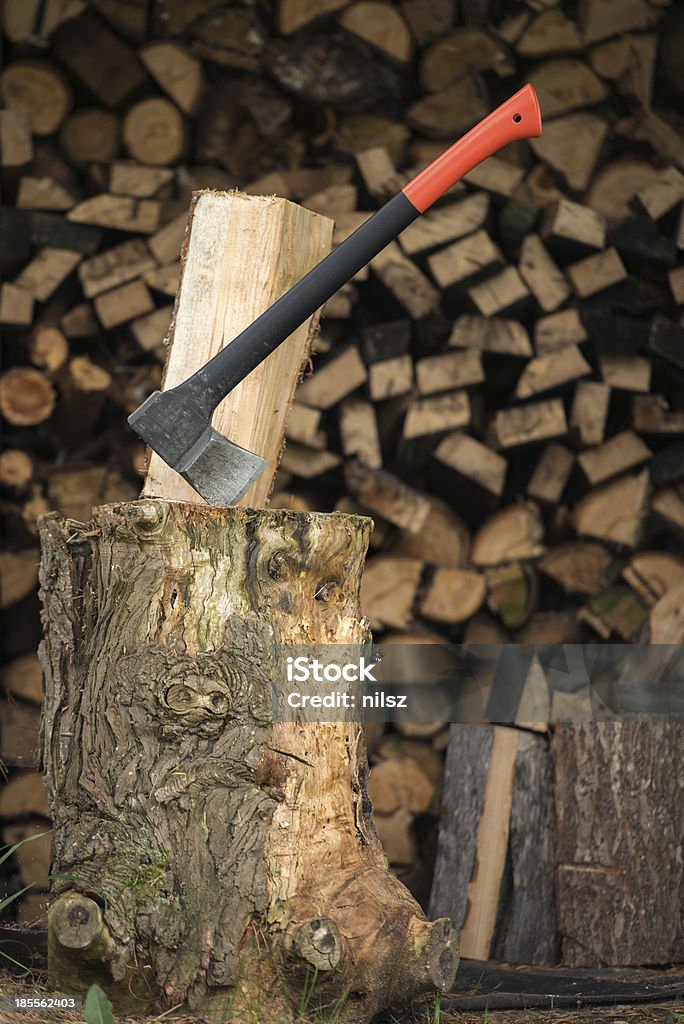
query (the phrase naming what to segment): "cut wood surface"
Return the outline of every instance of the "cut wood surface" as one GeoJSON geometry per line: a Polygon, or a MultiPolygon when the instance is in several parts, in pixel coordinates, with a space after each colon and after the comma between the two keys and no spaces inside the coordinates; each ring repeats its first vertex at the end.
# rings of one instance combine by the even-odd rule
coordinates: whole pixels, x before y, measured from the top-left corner
{"type": "Polygon", "coordinates": [[[530,360],[518,380],[515,390],[516,397],[523,399],[554,389],[591,373],[591,368],[576,346],[568,345],[555,352],[549,353],[530,360]]]}
{"type": "Polygon", "coordinates": [[[624,476],[613,482],[605,484],[591,491],[577,503],[573,511],[573,522],[578,534],[599,538],[620,546],[635,547],[641,535],[649,490],[649,480],[647,470],[638,474],[624,476]]]}
{"type": "Polygon", "coordinates": [[[544,533],[538,507],[532,501],[511,506],[498,512],[484,523],[474,537],[471,558],[473,564],[479,566],[492,566],[519,559],[533,558],[543,554],[544,548],[541,543],[544,533]]]}
{"type": "Polygon", "coordinates": [[[434,456],[439,463],[477,484],[498,498],[503,492],[507,469],[506,460],[501,456],[476,440],[461,432],[455,432],[442,440],[435,450],[434,456]]]}
{"type": "Polygon", "coordinates": [[[566,435],[567,427],[563,404],[560,399],[550,399],[499,411],[494,418],[493,430],[496,441],[502,450],[566,435]]]}

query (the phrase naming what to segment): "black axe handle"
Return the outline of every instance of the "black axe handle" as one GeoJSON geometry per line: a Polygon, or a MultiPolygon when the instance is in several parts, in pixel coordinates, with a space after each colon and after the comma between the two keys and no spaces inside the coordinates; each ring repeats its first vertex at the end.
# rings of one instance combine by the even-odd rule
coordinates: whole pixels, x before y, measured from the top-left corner
{"type": "Polygon", "coordinates": [[[173,390],[179,398],[187,396],[206,410],[215,408],[222,399],[285,340],[304,321],[461,177],[504,145],[517,139],[537,137],[541,134],[541,117],[538,100],[533,87],[528,84],[494,111],[414,178],[396,195],[197,372],[173,390]]]}

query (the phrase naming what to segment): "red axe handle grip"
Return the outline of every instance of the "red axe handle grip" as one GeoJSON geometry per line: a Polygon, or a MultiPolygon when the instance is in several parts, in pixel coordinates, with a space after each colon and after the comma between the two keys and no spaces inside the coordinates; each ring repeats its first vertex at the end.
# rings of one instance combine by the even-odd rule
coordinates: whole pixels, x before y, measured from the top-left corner
{"type": "Polygon", "coordinates": [[[485,118],[408,183],[402,191],[416,209],[422,214],[449,188],[482,161],[510,142],[540,136],[542,132],[541,115],[538,99],[532,86],[528,84],[485,118]]]}

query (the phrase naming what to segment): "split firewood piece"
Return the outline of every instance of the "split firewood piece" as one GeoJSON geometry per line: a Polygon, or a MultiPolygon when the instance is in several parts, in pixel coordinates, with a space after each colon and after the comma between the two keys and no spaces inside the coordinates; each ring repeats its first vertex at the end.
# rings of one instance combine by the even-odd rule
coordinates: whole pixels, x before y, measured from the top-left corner
{"type": "Polygon", "coordinates": [[[592,70],[586,62],[577,58],[559,58],[545,61],[537,66],[528,77],[537,92],[540,104],[546,118],[550,119],[561,114],[565,114],[577,109],[598,104],[608,97],[608,90],[605,84],[592,70]]]}
{"type": "Polygon", "coordinates": [[[606,355],[599,356],[599,364],[602,378],[606,385],[616,390],[648,392],[650,387],[651,373],[651,363],[649,359],[638,356],[606,355]]]}
{"type": "Polygon", "coordinates": [[[425,357],[416,363],[415,368],[417,385],[421,395],[431,395],[435,393],[482,383],[485,378],[481,353],[475,350],[465,350],[444,353],[439,355],[425,357]]]}
{"type": "Polygon", "coordinates": [[[352,213],[358,209],[358,189],[353,183],[331,185],[308,196],[301,202],[304,207],[329,218],[334,219],[337,214],[344,213],[352,213]]]}
{"type": "Polygon", "coordinates": [[[382,455],[375,410],[372,404],[363,398],[353,397],[344,400],[340,405],[338,418],[342,451],[347,456],[356,456],[364,464],[372,469],[379,469],[382,465],[382,455]]]}
{"type": "Polygon", "coordinates": [[[605,591],[591,596],[584,607],[580,609],[577,615],[578,621],[587,623],[602,639],[608,641],[615,634],[628,643],[636,641],[647,617],[648,611],[647,607],[635,593],[626,586],[614,586],[605,591]]]}
{"type": "Polygon", "coordinates": [[[391,474],[383,470],[373,470],[354,460],[350,460],[345,466],[345,479],[350,492],[364,507],[411,533],[417,533],[423,529],[431,509],[430,500],[391,474]]]}
{"type": "Polygon", "coordinates": [[[134,280],[97,296],[94,301],[95,312],[103,328],[110,329],[151,312],[154,308],[152,298],[145,284],[140,280],[134,280]]]}
{"type": "Polygon", "coordinates": [[[608,218],[618,220],[633,213],[632,206],[635,193],[642,187],[651,184],[659,173],[653,165],[642,158],[629,154],[625,154],[605,164],[596,174],[586,196],[587,203],[600,214],[608,218]]]}
{"type": "Polygon", "coordinates": [[[145,166],[134,162],[118,161],[111,166],[109,181],[109,188],[112,193],[126,195],[137,198],[153,198],[166,185],[173,181],[174,175],[173,169],[166,167],[145,166]]]}
{"type": "Polygon", "coordinates": [[[21,288],[29,293],[35,301],[44,302],[50,297],[82,260],[82,254],[67,249],[51,248],[45,247],[34,258],[22,271],[14,282],[15,286],[21,288]]]}
{"type": "Polygon", "coordinates": [[[3,490],[8,491],[16,495],[21,495],[26,493],[33,478],[34,467],[31,457],[25,452],[19,449],[7,448],[0,453],[0,486],[3,490]]]}
{"type": "Polygon", "coordinates": [[[580,298],[586,298],[621,282],[627,279],[627,271],[616,249],[612,248],[587,257],[573,264],[567,268],[567,273],[576,294],[580,298]]]}
{"type": "Polygon", "coordinates": [[[403,355],[409,354],[411,342],[411,322],[405,319],[369,325],[361,329],[361,348],[365,362],[369,364],[403,355]]]}
{"type": "Polygon", "coordinates": [[[431,138],[446,139],[461,135],[487,114],[488,104],[485,94],[469,75],[465,75],[448,87],[440,91],[424,97],[411,105],[405,112],[405,119],[410,126],[431,138]]]}
{"type": "Polygon", "coordinates": [[[650,611],[650,638],[652,644],[681,644],[684,640],[684,583],[681,576],[656,603],[650,611]]]}
{"type": "Polygon", "coordinates": [[[0,682],[5,692],[15,697],[41,706],[44,698],[42,682],[43,675],[42,670],[38,657],[34,652],[17,657],[3,667],[0,673],[0,682]]]}
{"type": "Polygon", "coordinates": [[[156,200],[139,200],[130,197],[104,193],[79,202],[67,214],[67,220],[134,233],[150,234],[157,230],[160,213],[160,203],[156,200]]]}
{"type": "Polygon", "coordinates": [[[34,591],[38,582],[38,564],[39,558],[37,550],[25,550],[18,553],[14,553],[6,551],[0,552],[0,609],[5,609],[17,603],[34,591]]]}
{"type": "Polygon", "coordinates": [[[459,201],[453,202],[429,211],[417,219],[399,235],[399,243],[406,254],[410,256],[431,250],[476,231],[483,226],[489,213],[490,201],[486,192],[476,192],[459,201]]]}
{"type": "Polygon", "coordinates": [[[8,282],[0,284],[0,324],[19,326],[28,326],[33,322],[34,301],[33,296],[26,290],[8,282]]]}
{"type": "Polygon", "coordinates": [[[632,404],[632,417],[634,429],[640,433],[665,434],[684,434],[684,410],[671,411],[667,402],[661,395],[651,394],[647,395],[635,395],[632,404]]]}
{"type": "Polygon", "coordinates": [[[50,135],[57,131],[71,108],[73,100],[71,89],[64,78],[54,66],[43,61],[25,60],[14,60],[6,65],[0,76],[0,92],[4,105],[10,111],[20,109],[28,114],[33,134],[41,136],[50,135]]]}
{"type": "Polygon", "coordinates": [[[76,200],[71,190],[52,178],[23,176],[19,184],[16,206],[20,209],[28,209],[64,212],[75,206],[76,200]]]}
{"type": "Polygon", "coordinates": [[[32,426],[43,422],[49,418],[53,411],[56,400],[56,394],[52,385],[45,375],[37,369],[26,367],[14,367],[0,376],[0,412],[7,421],[15,426],[32,426]]]}
{"type": "Polygon", "coordinates": [[[558,351],[535,357],[526,366],[518,380],[515,390],[515,397],[522,399],[527,398],[561,386],[591,373],[591,367],[575,345],[566,345],[558,351]]]}
{"type": "Polygon", "coordinates": [[[120,144],[120,124],[117,116],[104,108],[94,107],[77,109],[65,122],[60,133],[60,143],[71,163],[81,166],[85,166],[91,163],[109,163],[118,156],[120,144]]]}
{"type": "Polygon", "coordinates": [[[456,29],[436,41],[422,55],[419,72],[421,84],[426,91],[431,93],[438,92],[453,84],[468,71],[493,71],[504,78],[515,70],[508,51],[491,35],[483,29],[472,26],[464,26],[456,29]]]}
{"type": "Polygon", "coordinates": [[[42,815],[44,817],[49,817],[47,794],[41,773],[29,771],[21,773],[5,783],[0,793],[0,818],[8,819],[15,819],[28,814],[42,815]]]}
{"type": "Polygon", "coordinates": [[[349,0],[311,0],[279,0],[278,6],[277,23],[278,31],[283,35],[290,35],[310,22],[345,7],[349,0]]]}
{"type": "Polygon", "coordinates": [[[132,321],[130,325],[130,329],[137,342],[144,351],[153,351],[163,360],[166,354],[163,345],[171,327],[173,312],[173,305],[171,304],[157,309],[132,321]]]}
{"type": "Polygon", "coordinates": [[[395,868],[409,867],[417,860],[417,842],[413,826],[414,817],[413,813],[401,807],[391,814],[380,814],[374,806],[374,822],[385,854],[390,865],[395,868]]]}
{"type": "Polygon", "coordinates": [[[401,0],[401,10],[416,43],[421,46],[445,33],[451,28],[454,18],[454,0],[410,0],[401,0]]]}
{"type": "Polygon", "coordinates": [[[527,493],[531,498],[554,506],[560,502],[572,470],[575,458],[572,452],[563,445],[553,443],[546,446],[540,457],[538,462],[527,486],[527,493]]]}
{"type": "Polygon", "coordinates": [[[668,167],[659,173],[653,182],[644,186],[636,192],[637,202],[652,219],[657,220],[662,217],[684,199],[684,174],[675,167],[668,167]]]}
{"type": "Polygon", "coordinates": [[[659,11],[644,0],[631,0],[616,7],[610,0],[586,0],[580,10],[580,24],[585,45],[597,42],[602,39],[630,31],[646,29],[660,17],[659,11]]]}
{"type": "MultiPolygon", "coordinates": [[[[384,551],[388,539],[394,530],[394,527],[380,516],[373,514],[373,527],[370,542],[370,548],[384,551]]],[[[348,514],[367,517],[368,513],[359,503],[344,493],[341,498],[335,503],[334,511],[339,511],[348,514]]],[[[319,503],[317,498],[316,505],[319,503]]]]}
{"type": "Polygon", "coordinates": [[[359,37],[385,55],[400,63],[405,63],[410,60],[412,52],[412,42],[409,30],[400,12],[390,4],[373,0],[359,0],[344,8],[338,19],[341,26],[359,37]]]}
{"type": "Polygon", "coordinates": [[[357,165],[369,194],[376,199],[386,199],[398,191],[400,184],[395,166],[386,147],[382,146],[375,146],[355,154],[357,165]]]}
{"type": "MultiPolygon", "coordinates": [[[[35,768],[41,715],[39,708],[21,702],[0,700],[0,758],[6,766],[31,769],[35,768]]],[[[0,565],[4,557],[0,553],[0,565]]]]}
{"type": "Polygon", "coordinates": [[[598,445],[603,441],[610,402],[610,388],[607,384],[589,381],[580,381],[576,387],[571,410],[570,421],[570,427],[582,445],[598,445]]]}
{"type": "Polygon", "coordinates": [[[47,890],[50,885],[51,848],[52,832],[48,822],[30,818],[28,821],[5,826],[1,833],[3,844],[11,846],[19,843],[15,853],[20,879],[23,885],[31,887],[35,890],[47,890]],[[30,842],[22,841],[31,838],[30,842]],[[41,838],[33,839],[36,835],[41,838]]]}
{"type": "Polygon", "coordinates": [[[177,105],[187,115],[192,116],[197,113],[204,86],[202,65],[190,52],[177,41],[158,40],[145,46],[137,52],[142,62],[161,88],[177,105]]]}
{"type": "Polygon", "coordinates": [[[562,437],[568,433],[563,402],[559,399],[552,399],[527,404],[523,406],[499,410],[495,415],[493,422],[493,434],[496,442],[500,448],[505,449],[562,437]]]}
{"type": "Polygon", "coordinates": [[[91,338],[97,335],[99,331],[99,325],[90,302],[84,302],[76,305],[61,318],[60,325],[67,339],[91,338]]]}
{"type": "Polygon", "coordinates": [[[279,466],[283,471],[305,479],[313,479],[331,470],[335,469],[341,464],[342,460],[340,456],[333,452],[316,450],[296,442],[289,442],[286,446],[279,466]]]}
{"type": "Polygon", "coordinates": [[[464,314],[455,322],[448,341],[449,347],[471,349],[503,355],[531,357],[533,353],[528,333],[524,326],[517,321],[498,318],[487,319],[488,317],[464,314]]]}
{"type": "Polygon", "coordinates": [[[486,570],[487,607],[500,619],[504,626],[510,629],[517,629],[527,621],[533,611],[537,597],[536,577],[531,566],[513,563],[486,570]]]}
{"type": "Polygon", "coordinates": [[[403,437],[408,440],[445,433],[468,425],[471,418],[470,400],[466,391],[459,390],[414,400],[410,406],[404,422],[403,437]]]}
{"type": "Polygon", "coordinates": [[[505,313],[529,297],[529,292],[517,268],[513,266],[509,266],[494,276],[469,288],[468,293],[469,297],[477,309],[483,316],[492,317],[505,313]]]}
{"type": "Polygon", "coordinates": [[[163,295],[173,297],[176,293],[178,289],[180,272],[180,264],[177,262],[172,262],[158,267],[154,267],[142,274],[142,278],[146,285],[153,290],[163,295]]]}
{"type": "Polygon", "coordinates": [[[21,106],[0,110],[0,166],[7,168],[21,167],[30,163],[33,158],[33,146],[30,115],[26,108],[21,106]]]}
{"type": "Polygon", "coordinates": [[[187,225],[187,214],[182,212],[153,234],[147,241],[147,246],[154,256],[158,264],[163,265],[178,259],[185,234],[187,225]]]}
{"type": "Polygon", "coordinates": [[[538,319],[535,323],[534,332],[534,339],[536,351],[540,355],[556,352],[565,346],[581,344],[587,340],[587,332],[576,309],[567,309],[538,319]]]}
{"type": "Polygon", "coordinates": [[[529,23],[517,41],[515,48],[520,56],[533,59],[547,57],[551,54],[570,53],[577,52],[583,49],[583,43],[575,23],[557,9],[550,9],[541,12],[529,23]]]}
{"type": "Polygon", "coordinates": [[[139,89],[147,80],[146,72],[133,50],[88,10],[78,16],[61,24],[54,38],[54,51],[59,60],[102,102],[110,108],[116,107],[139,89]]]}
{"type": "Polygon", "coordinates": [[[671,553],[659,551],[646,551],[637,553],[622,571],[622,577],[639,595],[646,604],[652,605],[680,580],[684,577],[684,560],[678,556],[671,553]]]}
{"type": "Polygon", "coordinates": [[[657,515],[662,517],[670,523],[675,525],[679,530],[684,529],[684,489],[676,486],[659,489],[654,495],[651,502],[651,509],[657,515]]]}
{"type": "Polygon", "coordinates": [[[356,346],[350,346],[315,370],[314,374],[303,381],[297,389],[297,400],[305,404],[321,409],[329,409],[366,382],[368,373],[356,346]]]}
{"type": "Polygon", "coordinates": [[[392,358],[381,360],[371,363],[368,369],[368,383],[370,395],[373,401],[383,401],[387,399],[410,393],[413,388],[413,362],[410,355],[406,354],[392,358]]]}
{"type": "Polygon", "coordinates": [[[390,548],[390,554],[395,557],[411,558],[444,568],[460,569],[467,564],[470,545],[470,535],[464,522],[447,503],[431,495],[429,512],[422,529],[415,534],[404,529],[396,533],[390,548]]]}
{"type": "Polygon", "coordinates": [[[94,363],[86,356],[76,356],[71,359],[61,382],[61,399],[57,414],[57,429],[66,444],[72,447],[78,446],[88,437],[102,410],[112,383],[112,378],[108,371],[94,363]]]}
{"type": "Polygon", "coordinates": [[[483,604],[486,592],[485,578],[479,573],[458,568],[437,568],[427,587],[427,592],[420,603],[419,612],[427,619],[447,624],[456,624],[464,621],[476,613],[483,604]]]}
{"type": "Polygon", "coordinates": [[[400,808],[415,813],[425,812],[429,809],[435,790],[435,782],[429,777],[416,759],[408,756],[401,756],[379,761],[371,769],[368,785],[368,794],[375,810],[384,814],[390,814],[400,808]]]}
{"type": "Polygon", "coordinates": [[[28,345],[31,362],[38,368],[53,374],[63,366],[69,356],[69,347],[68,342],[62,331],[57,327],[49,325],[36,325],[28,345]]]}
{"type": "Polygon", "coordinates": [[[538,506],[530,501],[515,504],[501,510],[486,520],[475,535],[471,552],[471,563],[476,566],[495,566],[518,560],[524,560],[538,557],[544,553],[544,530],[538,506]]]}
{"type": "Polygon", "coordinates": [[[361,585],[361,607],[363,612],[369,619],[373,630],[388,628],[405,629],[412,619],[413,607],[423,569],[423,563],[416,559],[400,558],[384,555],[380,555],[370,559],[366,564],[361,585]]]}
{"type": "Polygon", "coordinates": [[[587,112],[579,112],[559,117],[545,123],[543,136],[537,139],[531,139],[530,144],[536,155],[547,163],[563,176],[568,186],[575,191],[581,192],[586,189],[592,177],[600,152],[608,131],[608,126],[603,120],[587,112]]]}
{"type": "Polygon", "coordinates": [[[185,148],[186,140],[183,118],[174,104],[162,97],[150,97],[136,103],[129,109],[123,122],[122,133],[123,142],[130,156],[141,163],[157,166],[171,165],[179,161],[185,148]]]}
{"type": "Polygon", "coordinates": [[[100,466],[90,466],[79,469],[62,469],[52,472],[48,480],[48,495],[53,509],[57,509],[67,518],[83,523],[89,522],[92,517],[94,507],[100,504],[134,500],[137,490],[116,471],[100,466]]]}
{"type": "Polygon", "coordinates": [[[442,440],[435,450],[434,457],[440,466],[475,484],[497,498],[503,493],[507,470],[507,462],[503,457],[467,434],[455,432],[442,440]]]}
{"type": "Polygon", "coordinates": [[[101,293],[117,287],[132,279],[141,276],[156,265],[143,239],[133,239],[105,251],[84,261],[79,268],[79,276],[84,294],[88,299],[101,293]]]}
{"type": "Polygon", "coordinates": [[[541,229],[541,235],[549,243],[558,249],[570,252],[574,250],[577,254],[604,248],[607,228],[605,217],[589,207],[564,199],[550,206],[545,212],[541,229]]]}
{"type": "Polygon", "coordinates": [[[547,313],[556,310],[570,296],[570,289],[564,276],[547,251],[540,237],[534,233],[525,237],[520,251],[519,270],[523,279],[534,295],[541,309],[547,313]]]}
{"type": "Polygon", "coordinates": [[[443,289],[468,281],[490,271],[500,269],[504,263],[503,254],[485,230],[479,230],[450,245],[429,257],[428,262],[431,274],[439,286],[443,289]]]}
{"type": "Polygon", "coordinates": [[[592,594],[605,587],[608,580],[613,558],[609,551],[599,543],[588,541],[575,541],[554,548],[546,553],[539,563],[539,570],[557,582],[568,593],[592,594]]]}
{"type": "Polygon", "coordinates": [[[393,241],[371,261],[370,265],[373,272],[413,319],[421,319],[438,307],[440,295],[428,279],[408,257],[404,255],[398,243],[393,241]]]}
{"type": "Polygon", "coordinates": [[[578,462],[590,484],[595,485],[636,467],[651,458],[652,452],[637,435],[629,429],[614,436],[599,447],[586,450],[578,455],[578,462]]]}
{"type": "Polygon", "coordinates": [[[511,198],[520,184],[525,175],[524,168],[496,156],[492,156],[479,164],[465,175],[463,180],[473,187],[478,188],[505,198],[511,198]]]}
{"type": "Polygon", "coordinates": [[[634,548],[640,541],[650,488],[648,470],[626,476],[593,489],[576,504],[571,515],[571,521],[579,534],[598,538],[617,545],[634,548]]]}
{"type": "Polygon", "coordinates": [[[318,450],[323,450],[326,446],[326,436],[320,425],[322,414],[320,410],[302,404],[298,402],[293,402],[286,427],[286,434],[287,438],[318,450]]]}

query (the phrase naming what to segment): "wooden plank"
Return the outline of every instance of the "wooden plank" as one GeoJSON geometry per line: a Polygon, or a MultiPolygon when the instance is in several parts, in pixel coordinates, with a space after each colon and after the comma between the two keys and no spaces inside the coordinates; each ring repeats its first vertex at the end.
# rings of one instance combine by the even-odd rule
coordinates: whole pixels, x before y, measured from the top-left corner
{"type": "MultiPolygon", "coordinates": [[[[239,193],[202,192],[193,205],[185,267],[177,301],[163,387],[174,387],[210,359],[225,343],[233,339],[291,285],[322,259],[330,245],[333,224],[317,215],[295,207],[286,200],[245,196],[239,193]],[[261,235],[281,238],[281,244],[254,248],[248,240],[261,235]],[[257,291],[251,286],[255,274],[265,285],[257,291]],[[282,254],[287,249],[297,257],[285,260],[282,254]],[[230,302],[226,301],[226,289],[230,290],[230,302]]],[[[270,490],[285,432],[285,423],[302,363],[308,355],[313,320],[309,319],[222,402],[213,419],[214,428],[240,446],[270,458],[274,460],[241,500],[257,507],[264,504],[270,490]]],[[[169,493],[167,488],[172,485],[178,498],[201,503],[203,499],[153,452],[143,493],[150,496],[169,493]]]]}

